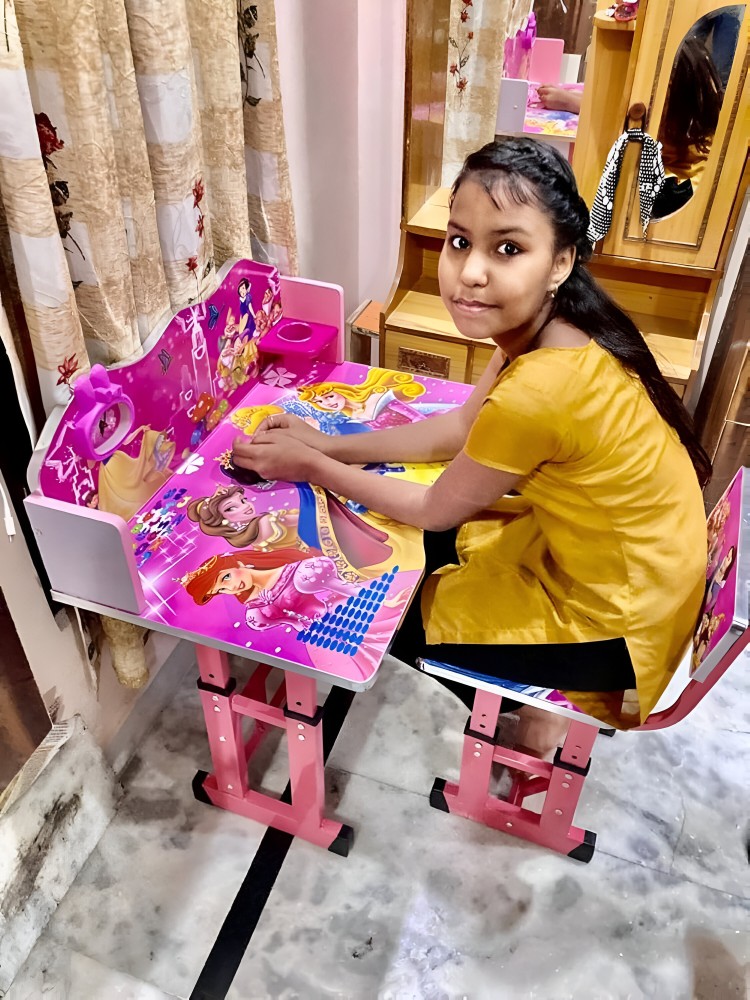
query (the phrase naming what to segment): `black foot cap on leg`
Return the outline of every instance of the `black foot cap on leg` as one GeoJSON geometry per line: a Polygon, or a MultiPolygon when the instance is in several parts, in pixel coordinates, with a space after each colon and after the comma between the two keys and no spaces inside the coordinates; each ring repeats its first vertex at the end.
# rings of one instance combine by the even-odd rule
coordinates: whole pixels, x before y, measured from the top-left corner
{"type": "Polygon", "coordinates": [[[354,832],[353,828],[347,825],[342,825],[341,829],[338,835],[328,848],[328,851],[343,857],[347,857],[353,844],[354,836],[354,832]]]}
{"type": "Polygon", "coordinates": [[[209,805],[213,804],[204,788],[204,782],[209,773],[203,770],[198,770],[195,775],[192,782],[192,788],[194,796],[197,800],[209,805]]]}
{"type": "Polygon", "coordinates": [[[596,838],[596,833],[586,830],[584,833],[584,842],[569,852],[568,857],[583,863],[588,863],[592,858],[595,850],[596,838]]]}
{"type": "Polygon", "coordinates": [[[615,733],[616,733],[616,729],[612,728],[599,728],[599,735],[610,737],[614,737],[615,733]]]}
{"type": "Polygon", "coordinates": [[[435,778],[430,794],[429,799],[431,807],[446,812],[450,812],[448,805],[445,798],[444,792],[446,780],[442,778],[435,778]]]}

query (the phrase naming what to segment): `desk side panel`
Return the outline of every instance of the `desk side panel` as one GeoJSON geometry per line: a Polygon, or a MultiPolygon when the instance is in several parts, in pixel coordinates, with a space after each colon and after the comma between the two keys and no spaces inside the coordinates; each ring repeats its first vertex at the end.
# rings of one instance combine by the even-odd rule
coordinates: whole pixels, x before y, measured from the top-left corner
{"type": "Polygon", "coordinates": [[[133,552],[131,536],[125,522],[116,516],[54,501],[39,495],[26,497],[25,504],[47,572],[54,590],[134,614],[141,614],[146,606],[133,552]]]}

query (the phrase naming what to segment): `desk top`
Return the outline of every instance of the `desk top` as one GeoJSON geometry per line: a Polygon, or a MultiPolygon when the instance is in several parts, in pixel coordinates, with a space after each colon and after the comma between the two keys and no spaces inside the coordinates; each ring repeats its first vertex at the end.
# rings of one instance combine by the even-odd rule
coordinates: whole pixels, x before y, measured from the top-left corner
{"type": "MultiPolygon", "coordinates": [[[[423,572],[422,534],[311,485],[275,482],[250,484],[231,461],[232,440],[240,433],[252,433],[266,414],[283,411],[292,412],[328,433],[364,433],[377,428],[408,423],[463,402],[471,387],[348,364],[317,364],[296,373],[292,367],[269,365],[248,393],[129,522],[139,572],[147,604],[142,623],[224,646],[281,666],[313,668],[339,683],[360,688],[369,686],[423,572]]],[[[371,472],[430,484],[444,466],[377,465],[371,472]]]]}
{"type": "MultiPolygon", "coordinates": [[[[338,684],[361,689],[369,685],[423,573],[422,534],[307,483],[262,482],[231,464],[232,440],[241,433],[252,435],[265,416],[287,410],[328,434],[362,433],[408,424],[460,404],[472,390],[467,386],[336,361],[340,354],[341,291],[333,286],[282,278],[265,265],[242,261],[229,267],[212,298],[181,311],[151,338],[144,356],[129,365],[83,377],[43,450],[34,497],[46,498],[46,510],[59,519],[38,529],[43,556],[72,587],[53,585],[62,600],[300,672],[323,674],[338,684]],[[134,577],[139,614],[114,597],[122,572],[134,577]],[[94,530],[116,528],[111,550],[94,530]]],[[[442,466],[376,465],[369,471],[430,484],[442,466]]]]}

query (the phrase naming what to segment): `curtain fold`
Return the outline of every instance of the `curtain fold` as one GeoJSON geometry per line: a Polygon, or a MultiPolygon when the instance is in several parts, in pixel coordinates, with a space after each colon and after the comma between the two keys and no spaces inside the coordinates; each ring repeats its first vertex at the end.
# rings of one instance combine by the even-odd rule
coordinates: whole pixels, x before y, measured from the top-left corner
{"type": "Polygon", "coordinates": [[[277,264],[284,273],[296,273],[296,242],[278,76],[274,4],[231,0],[14,0],[4,0],[6,45],[0,47],[0,289],[11,301],[20,299],[34,352],[45,409],[67,401],[71,382],[93,362],[114,363],[137,357],[141,344],[163,316],[212,293],[217,268],[230,257],[251,256],[277,264]]]}

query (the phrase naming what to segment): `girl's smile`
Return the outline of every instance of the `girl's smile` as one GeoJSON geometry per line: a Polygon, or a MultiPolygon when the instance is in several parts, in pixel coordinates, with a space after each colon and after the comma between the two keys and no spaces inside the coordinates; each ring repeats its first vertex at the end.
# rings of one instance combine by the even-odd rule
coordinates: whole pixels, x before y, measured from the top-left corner
{"type": "Polygon", "coordinates": [[[462,298],[454,299],[455,306],[457,310],[467,313],[469,315],[477,315],[492,309],[496,308],[494,305],[475,300],[471,300],[462,298]]]}

